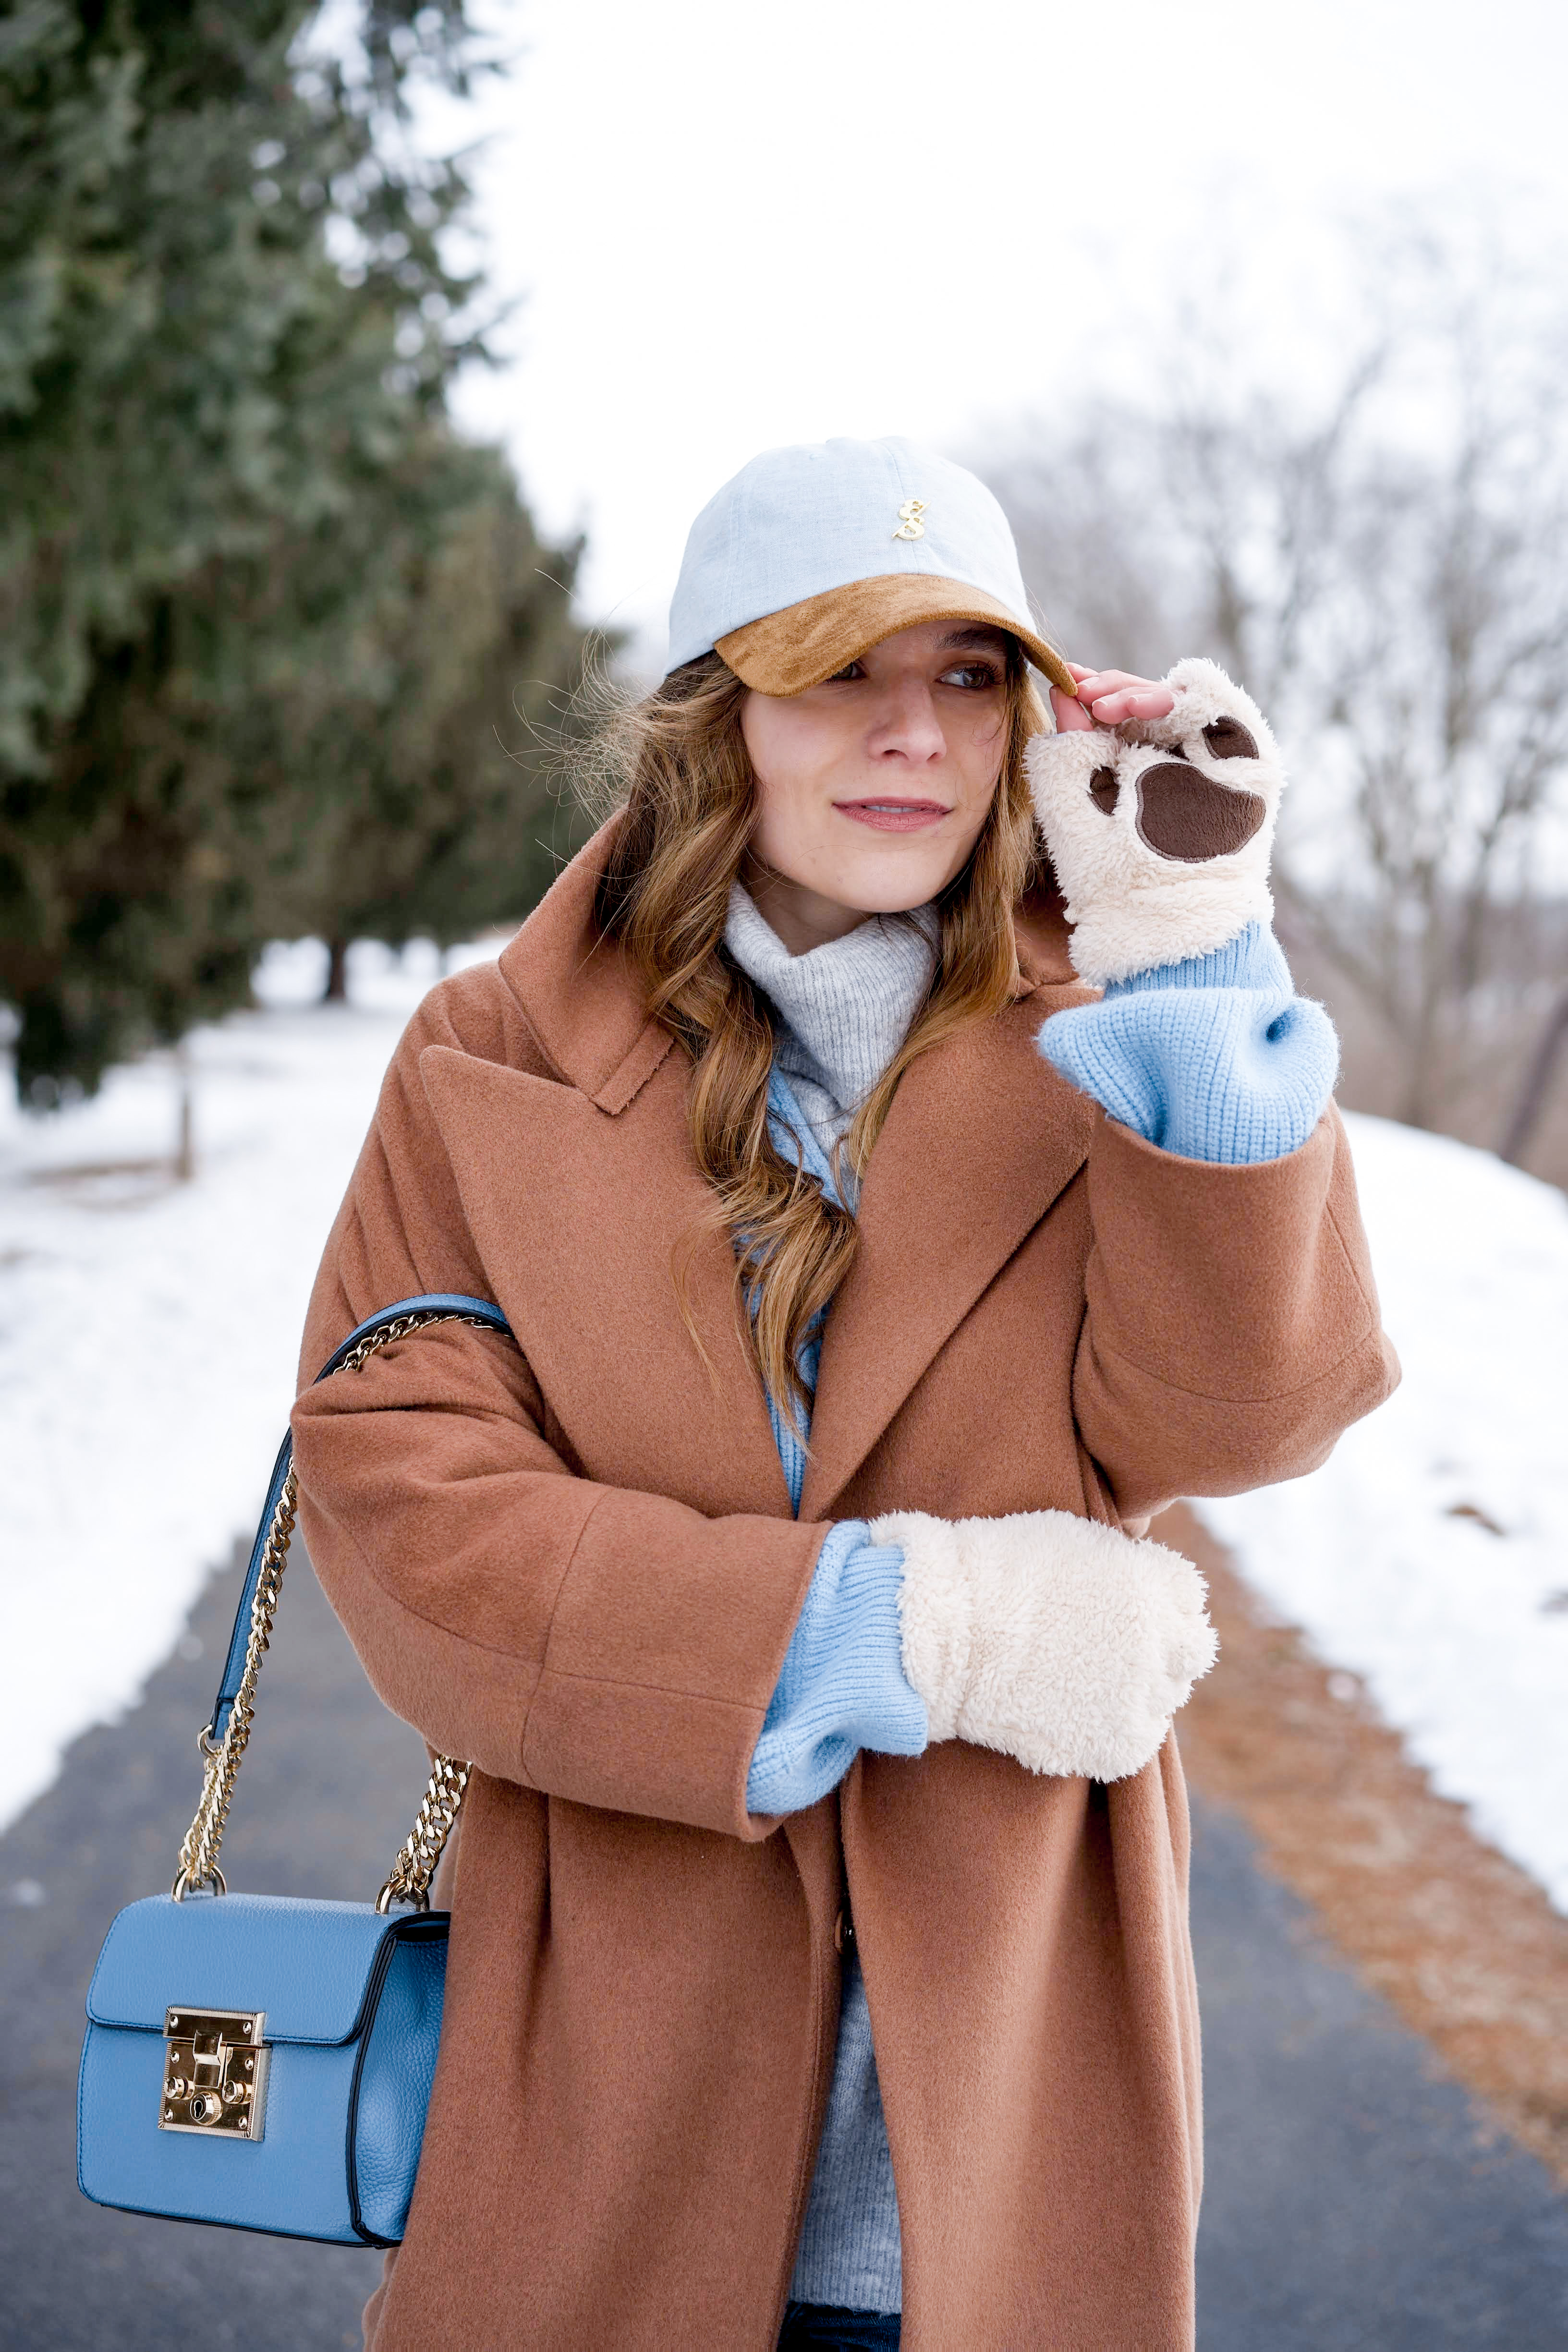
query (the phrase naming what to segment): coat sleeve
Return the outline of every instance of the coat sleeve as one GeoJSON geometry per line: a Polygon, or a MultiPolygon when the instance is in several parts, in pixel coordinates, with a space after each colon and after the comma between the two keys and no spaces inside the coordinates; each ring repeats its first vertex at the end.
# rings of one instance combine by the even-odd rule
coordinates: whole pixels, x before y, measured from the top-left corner
{"type": "Polygon", "coordinates": [[[417,1074],[424,1045],[458,1042],[428,1003],[400,1046],[319,1275],[310,1311],[293,1425],[303,1533],[321,1580],[381,1697],[440,1751],[473,1760],[485,1773],[577,1801],[760,1838],[775,1824],[746,1811],[747,1772],[826,1528],[759,1515],[710,1518],[666,1496],[599,1485],[575,1474],[556,1445],[546,1402],[524,1357],[505,1339],[459,1324],[436,1325],[384,1348],[362,1368],[309,1385],[338,1341],[363,1317],[400,1298],[434,1291],[491,1297],[417,1074]]]}
{"type": "Polygon", "coordinates": [[[1125,1519],[1142,1517],[1179,1496],[1230,1494],[1306,1474],[1325,1459],[1341,1432],[1384,1401],[1398,1381],[1397,1359],[1383,1333],[1345,1131],[1331,1104],[1305,1142],[1289,1155],[1255,1165],[1213,1165],[1163,1151],[1110,1118],[1098,1123],[1087,1173],[1093,1241],[1087,1271],[1087,1311],[1075,1365],[1074,1406],[1079,1433],[1125,1519]]]}

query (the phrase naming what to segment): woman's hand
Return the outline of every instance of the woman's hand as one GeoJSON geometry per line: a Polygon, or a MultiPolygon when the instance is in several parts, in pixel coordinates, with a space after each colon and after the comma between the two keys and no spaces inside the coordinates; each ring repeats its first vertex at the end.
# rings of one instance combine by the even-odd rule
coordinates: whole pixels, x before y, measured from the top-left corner
{"type": "Polygon", "coordinates": [[[1059,732],[1033,739],[1026,755],[1037,818],[1065,899],[1073,965],[1080,976],[1100,987],[1211,952],[1273,916],[1267,874],[1283,773],[1275,742],[1257,705],[1212,662],[1188,659],[1158,686],[1118,673],[1082,673],[1081,703],[1063,695],[1059,732]]]}
{"type": "Polygon", "coordinates": [[[1159,1752],[1173,1716],[1214,1662],[1218,1643],[1205,1614],[1206,1588],[1195,1566],[1164,1548],[1058,1509],[951,1522],[921,1513],[898,1512],[871,1523],[872,1544],[900,1546],[903,1555],[899,1606],[904,1675],[925,1705],[931,1741],[957,1738],[1007,1753],[1036,1772],[1111,1781],[1138,1771],[1159,1752]]]}
{"type": "Polygon", "coordinates": [[[1082,730],[1095,726],[1109,730],[1130,720],[1155,720],[1168,716],[1175,705],[1170,687],[1119,670],[1090,670],[1069,662],[1068,667],[1079,687],[1077,699],[1052,687],[1050,693],[1051,706],[1058,731],[1082,730]]]}

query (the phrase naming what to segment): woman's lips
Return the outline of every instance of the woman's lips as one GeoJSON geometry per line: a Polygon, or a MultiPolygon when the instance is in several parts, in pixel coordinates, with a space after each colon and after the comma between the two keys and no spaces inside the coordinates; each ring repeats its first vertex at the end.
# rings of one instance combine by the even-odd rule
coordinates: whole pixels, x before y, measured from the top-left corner
{"type": "Polygon", "coordinates": [[[856,822],[887,832],[910,833],[928,828],[944,819],[952,812],[947,805],[928,800],[889,797],[833,803],[835,809],[856,822]]]}

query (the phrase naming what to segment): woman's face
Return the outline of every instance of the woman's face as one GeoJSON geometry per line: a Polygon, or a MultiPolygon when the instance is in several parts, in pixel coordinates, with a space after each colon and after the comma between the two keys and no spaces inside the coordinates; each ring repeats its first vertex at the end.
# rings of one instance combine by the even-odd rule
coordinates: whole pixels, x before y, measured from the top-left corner
{"type": "Polygon", "coordinates": [[[757,782],[757,814],[743,878],[764,915],[792,951],[798,954],[847,931],[868,914],[908,910],[929,901],[963,869],[983,826],[999,778],[1007,740],[1006,636],[996,628],[935,621],[907,629],[882,642],[837,676],[794,698],[774,698],[752,690],[742,706],[742,730],[757,782]]]}

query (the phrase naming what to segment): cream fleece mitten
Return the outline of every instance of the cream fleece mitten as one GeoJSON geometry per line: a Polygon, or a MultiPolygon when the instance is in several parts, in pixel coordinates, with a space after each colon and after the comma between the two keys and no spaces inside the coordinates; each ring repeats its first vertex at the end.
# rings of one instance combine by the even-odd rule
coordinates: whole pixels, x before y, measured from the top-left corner
{"type": "Polygon", "coordinates": [[[1067,1512],[1051,1510],[951,1522],[920,1513],[892,1513],[870,1524],[871,1544],[902,1546],[904,1559],[899,1605],[904,1675],[927,1706],[931,1741],[956,1738],[1006,1752],[1036,1772],[1110,1781],[1135,1773],[1159,1751],[1173,1716],[1216,1657],[1217,1641],[1205,1615],[1206,1588],[1195,1567],[1176,1553],[1067,1512]]]}
{"type": "Polygon", "coordinates": [[[1082,978],[1100,987],[1145,971],[1207,954],[1237,938],[1250,923],[1270,924],[1273,910],[1267,876],[1283,775],[1278,747],[1258,707],[1215,664],[1196,658],[1178,662],[1164,680],[1175,694],[1175,709],[1161,720],[1036,736],[1026,755],[1038,821],[1066,899],[1073,965],[1082,978]]]}

